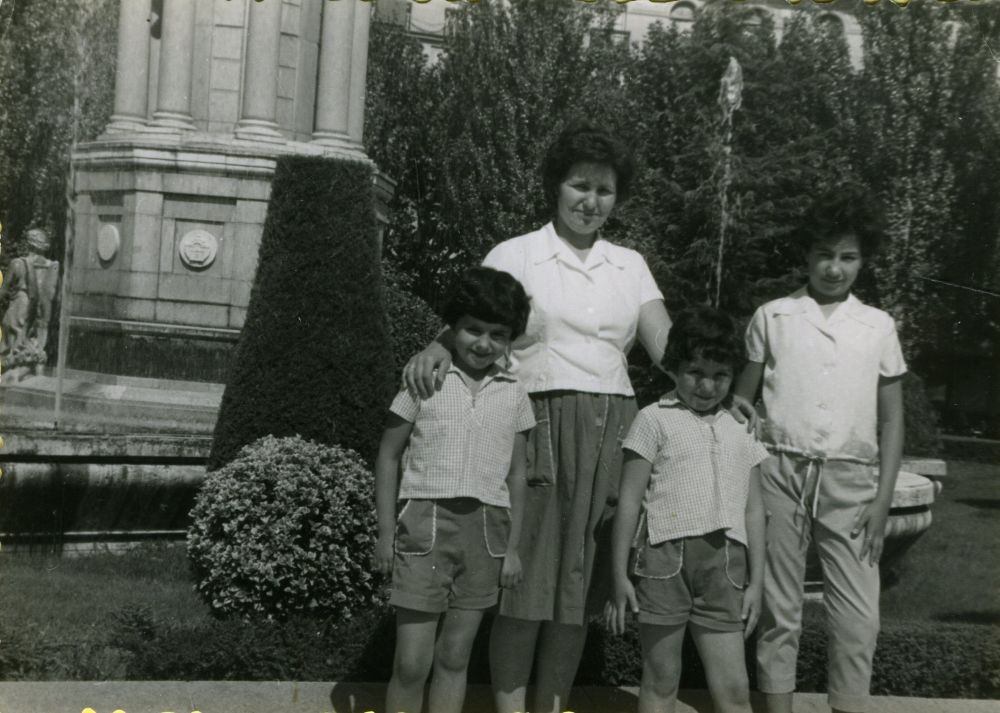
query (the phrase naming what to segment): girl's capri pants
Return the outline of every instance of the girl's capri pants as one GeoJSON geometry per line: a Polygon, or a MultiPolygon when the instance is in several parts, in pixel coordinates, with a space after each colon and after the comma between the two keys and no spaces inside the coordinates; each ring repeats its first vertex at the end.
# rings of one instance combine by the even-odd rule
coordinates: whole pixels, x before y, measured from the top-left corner
{"type": "Polygon", "coordinates": [[[860,560],[863,537],[850,538],[856,515],[875,498],[878,478],[871,466],[845,461],[821,461],[778,452],[761,465],[763,498],[768,517],[766,540],[767,552],[762,616],[757,631],[758,688],[764,693],[788,693],[795,689],[797,654],[801,630],[806,556],[810,541],[815,543],[823,573],[823,600],[826,611],[828,635],[828,701],[831,707],[846,711],[864,711],[868,707],[872,664],[879,624],[878,602],[880,589],[879,568],[860,560]]]}

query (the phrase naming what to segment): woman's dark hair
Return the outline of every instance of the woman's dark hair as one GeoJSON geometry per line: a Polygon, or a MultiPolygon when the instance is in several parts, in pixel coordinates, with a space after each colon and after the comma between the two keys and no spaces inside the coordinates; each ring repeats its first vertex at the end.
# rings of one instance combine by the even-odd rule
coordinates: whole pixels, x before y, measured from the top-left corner
{"type": "Polygon", "coordinates": [[[742,365],[744,352],[742,340],[738,334],[733,320],[725,313],[717,309],[702,305],[682,309],[677,315],[670,330],[666,347],[661,363],[664,369],[676,371],[682,362],[686,361],[690,362],[700,357],[722,364],[730,365],[735,373],[742,365]]]}
{"type": "Polygon", "coordinates": [[[554,212],[558,201],[559,184],[563,181],[573,165],[581,162],[603,164],[611,167],[616,175],[616,202],[621,203],[628,198],[635,167],[631,153],[623,141],[607,130],[586,122],[574,122],[564,128],[549,147],[542,163],[541,169],[544,192],[550,211],[554,212]]]}
{"type": "Polygon", "coordinates": [[[524,332],[530,309],[529,300],[520,282],[508,273],[482,266],[477,266],[466,271],[460,279],[444,308],[443,316],[446,323],[453,327],[462,316],[469,316],[488,322],[505,325],[511,329],[511,339],[517,338],[524,332]]]}
{"type": "Polygon", "coordinates": [[[856,236],[862,257],[866,259],[875,256],[878,252],[885,232],[885,219],[883,205],[872,196],[870,191],[855,185],[818,197],[803,218],[801,227],[797,232],[797,241],[804,254],[817,243],[848,234],[856,236]]]}

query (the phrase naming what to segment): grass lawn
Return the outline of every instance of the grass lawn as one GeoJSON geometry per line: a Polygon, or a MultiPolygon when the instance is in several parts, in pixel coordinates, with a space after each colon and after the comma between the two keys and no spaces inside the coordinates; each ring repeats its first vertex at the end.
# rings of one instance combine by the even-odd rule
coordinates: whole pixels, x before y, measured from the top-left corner
{"type": "Polygon", "coordinates": [[[184,544],[146,545],[122,554],[105,553],[73,557],[49,557],[21,554],[0,554],[0,632],[29,628],[60,639],[85,638],[90,632],[104,630],[118,613],[129,609],[146,608],[158,618],[183,624],[209,619],[209,611],[194,592],[188,573],[184,544]]]}
{"type": "Polygon", "coordinates": [[[914,620],[986,624],[1000,624],[1000,464],[950,461],[943,488],[932,507],[933,524],[904,556],[897,581],[882,591],[881,608],[883,620],[914,620]]]}

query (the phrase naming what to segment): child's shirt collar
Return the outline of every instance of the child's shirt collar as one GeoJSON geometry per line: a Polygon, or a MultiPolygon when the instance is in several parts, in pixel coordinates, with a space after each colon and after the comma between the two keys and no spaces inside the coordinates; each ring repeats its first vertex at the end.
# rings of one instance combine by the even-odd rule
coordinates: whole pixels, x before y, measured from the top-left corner
{"type": "Polygon", "coordinates": [[[789,295],[789,299],[780,301],[774,310],[776,314],[802,314],[823,331],[827,326],[835,324],[843,319],[849,318],[871,327],[877,326],[871,317],[869,308],[852,293],[837,308],[829,318],[824,317],[817,302],[808,292],[807,286],[803,286],[789,295]]]}
{"type": "MultiPolygon", "coordinates": [[[[480,389],[492,380],[500,381],[517,382],[516,378],[510,371],[496,363],[494,363],[487,371],[480,385],[480,389]]],[[[469,377],[458,367],[453,362],[448,369],[448,374],[454,374],[464,385],[468,386],[467,380],[469,377]]]]}
{"type": "MultiPolygon", "coordinates": [[[[678,397],[676,389],[672,390],[662,395],[658,402],[658,406],[662,408],[679,408],[687,411],[696,418],[702,420],[703,414],[692,409],[678,397]]],[[[712,421],[716,420],[723,414],[728,412],[720,403],[709,416],[712,421]]]]}

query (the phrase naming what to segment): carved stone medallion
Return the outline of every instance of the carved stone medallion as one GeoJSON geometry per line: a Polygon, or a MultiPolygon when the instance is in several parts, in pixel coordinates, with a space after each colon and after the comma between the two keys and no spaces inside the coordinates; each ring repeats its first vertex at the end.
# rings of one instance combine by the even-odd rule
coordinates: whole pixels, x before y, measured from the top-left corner
{"type": "Polygon", "coordinates": [[[117,227],[110,224],[104,224],[99,230],[97,238],[97,252],[101,261],[106,262],[110,262],[116,255],[120,246],[120,235],[117,227]]]}
{"type": "Polygon", "coordinates": [[[178,247],[180,258],[185,265],[192,269],[204,269],[214,262],[218,248],[218,239],[206,230],[196,229],[188,232],[180,239],[178,247]]]}

